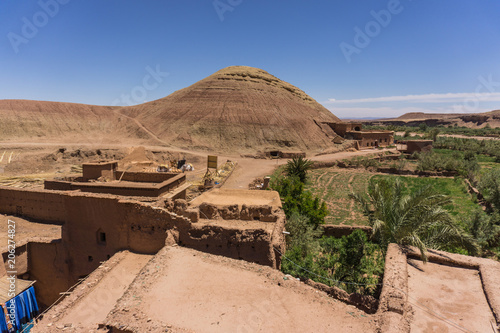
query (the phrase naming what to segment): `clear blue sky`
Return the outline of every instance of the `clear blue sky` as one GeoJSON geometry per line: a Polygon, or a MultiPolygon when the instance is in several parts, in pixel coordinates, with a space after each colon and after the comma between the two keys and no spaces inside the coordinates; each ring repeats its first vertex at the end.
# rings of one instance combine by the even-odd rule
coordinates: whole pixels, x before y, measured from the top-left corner
{"type": "Polygon", "coordinates": [[[320,0],[311,1],[227,0],[140,1],[120,0],[60,0],[24,1],[2,0],[0,8],[0,99],[28,99],[73,102],[102,105],[139,103],[161,98],[230,65],[246,65],[260,68],[300,88],[341,117],[395,116],[410,111],[447,112],[457,111],[478,112],[500,108],[500,0],[467,1],[459,0],[344,1],[320,0]],[[148,73],[156,70],[161,72],[155,79],[148,73]],[[127,100],[121,96],[131,94],[135,97],[127,100]]]}

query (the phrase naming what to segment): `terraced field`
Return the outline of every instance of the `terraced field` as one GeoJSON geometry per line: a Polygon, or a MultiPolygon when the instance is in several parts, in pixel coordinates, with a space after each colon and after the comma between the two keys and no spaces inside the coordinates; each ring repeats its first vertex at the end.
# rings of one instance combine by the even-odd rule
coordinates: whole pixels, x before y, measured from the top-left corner
{"type": "Polygon", "coordinates": [[[359,206],[348,196],[352,192],[359,192],[366,193],[369,181],[373,176],[377,179],[399,177],[410,192],[414,191],[418,188],[429,185],[433,187],[436,192],[450,196],[453,200],[453,204],[444,207],[454,216],[459,219],[468,215],[479,207],[468,192],[462,180],[450,178],[425,178],[374,174],[361,169],[350,169],[326,168],[322,169],[311,170],[308,175],[308,182],[306,188],[321,199],[327,204],[330,213],[325,220],[326,224],[347,225],[368,225],[368,219],[363,215],[359,206]]]}
{"type": "Polygon", "coordinates": [[[373,174],[358,170],[348,170],[333,168],[311,170],[308,175],[309,180],[306,188],[326,202],[330,213],[325,220],[326,224],[347,225],[366,225],[368,220],[362,213],[360,209],[349,196],[350,192],[366,191],[368,182],[373,174]]]}

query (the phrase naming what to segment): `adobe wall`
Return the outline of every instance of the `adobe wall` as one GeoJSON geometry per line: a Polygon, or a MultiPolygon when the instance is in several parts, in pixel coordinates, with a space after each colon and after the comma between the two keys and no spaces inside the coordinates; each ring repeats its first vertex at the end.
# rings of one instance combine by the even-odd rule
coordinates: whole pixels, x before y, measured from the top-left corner
{"type": "MultiPolygon", "coordinates": [[[[17,244],[15,251],[15,267],[16,275],[19,276],[25,274],[28,270],[28,259],[27,244],[17,244]]],[[[3,264],[4,262],[3,269],[0,270],[6,274],[0,274],[0,276],[7,274],[7,271],[13,271],[9,267],[8,257],[9,253],[7,248],[7,246],[2,254],[3,264]]]]}
{"type": "MultiPolygon", "coordinates": [[[[44,183],[44,188],[48,190],[79,190],[83,192],[107,194],[126,196],[134,196],[157,197],[168,192],[184,183],[185,183],[186,178],[185,174],[174,174],[164,178],[169,178],[160,183],[143,183],[139,182],[133,183],[109,182],[73,182],[54,180],[46,180],[44,183]]],[[[149,176],[130,176],[134,179],[135,177],[143,180],[150,179],[149,176]]],[[[163,177],[151,177],[151,179],[159,179],[163,177]]]]}
{"type": "Polygon", "coordinates": [[[0,212],[4,214],[17,215],[21,215],[42,222],[46,222],[59,225],[63,224],[66,219],[66,211],[64,198],[60,193],[44,191],[33,191],[21,189],[14,189],[6,187],[0,187],[0,212]]]}
{"type": "Polygon", "coordinates": [[[412,308],[408,301],[408,282],[407,259],[401,248],[396,244],[389,244],[386,255],[383,283],[383,287],[379,299],[379,307],[377,312],[380,317],[380,332],[398,333],[403,332],[410,332],[410,323],[412,319],[412,308]]]}
{"type": "Polygon", "coordinates": [[[38,304],[43,308],[51,304],[60,297],[60,292],[68,290],[75,282],[69,278],[68,266],[65,263],[66,257],[66,253],[62,242],[44,243],[36,243],[28,243],[29,277],[30,280],[36,280],[35,288],[38,304]]]}
{"type": "Polygon", "coordinates": [[[365,233],[369,238],[372,234],[372,228],[368,226],[359,226],[339,225],[322,225],[323,231],[323,235],[329,237],[340,238],[344,236],[348,236],[356,230],[360,229],[365,232],[365,233]]]}
{"type": "Polygon", "coordinates": [[[431,140],[408,140],[406,143],[407,148],[406,148],[405,152],[410,154],[415,153],[413,152],[431,151],[433,146],[433,141],[431,140]]]}
{"type": "Polygon", "coordinates": [[[120,171],[116,171],[116,179],[120,179],[123,181],[137,182],[156,183],[160,183],[179,175],[179,174],[175,173],[149,172],[138,172],[120,171]]]}
{"type": "Polygon", "coordinates": [[[117,166],[117,162],[107,162],[103,163],[84,163],[82,167],[83,179],[85,181],[92,179],[97,179],[101,177],[105,177],[114,180],[115,178],[115,173],[117,166]]]}
{"type": "Polygon", "coordinates": [[[191,221],[195,222],[201,219],[205,221],[212,221],[213,224],[199,223],[192,223],[187,232],[179,228],[177,235],[179,244],[213,254],[227,256],[236,259],[242,259],[279,269],[281,264],[280,257],[275,249],[283,253],[285,249],[285,238],[283,233],[286,220],[284,213],[281,209],[267,205],[221,205],[202,203],[197,208],[189,207],[185,200],[166,201],[166,208],[179,215],[188,217],[191,221]],[[249,229],[239,228],[237,221],[257,221],[265,223],[262,227],[249,229]],[[218,225],[217,220],[228,220],[234,223],[234,228],[218,225]]]}
{"type": "Polygon", "coordinates": [[[349,137],[355,140],[359,141],[360,148],[366,147],[387,146],[393,144],[393,132],[385,132],[375,131],[371,132],[367,131],[361,132],[348,132],[346,137],[349,137]]]}
{"type": "Polygon", "coordinates": [[[352,131],[361,131],[362,129],[362,123],[345,123],[341,122],[343,123],[327,123],[334,131],[337,134],[343,137],[345,136],[347,132],[352,131]]]}
{"type": "Polygon", "coordinates": [[[220,218],[226,220],[243,220],[250,221],[273,222],[277,222],[279,209],[273,209],[273,207],[268,205],[252,205],[248,206],[244,204],[240,208],[238,204],[230,205],[218,205],[206,203],[202,203],[199,207],[199,214],[200,218],[211,219],[216,219],[220,218]]]}
{"type": "Polygon", "coordinates": [[[271,234],[262,229],[245,230],[224,228],[216,225],[197,224],[193,224],[187,234],[183,233],[179,233],[179,245],[186,246],[201,251],[217,255],[221,255],[236,259],[240,259],[276,268],[275,259],[273,255],[271,234]]]}

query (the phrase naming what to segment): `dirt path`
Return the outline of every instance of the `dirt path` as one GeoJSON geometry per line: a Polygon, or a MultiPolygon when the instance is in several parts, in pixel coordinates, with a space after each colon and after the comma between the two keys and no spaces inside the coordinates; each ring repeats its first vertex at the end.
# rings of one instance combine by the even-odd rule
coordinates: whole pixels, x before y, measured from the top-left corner
{"type": "Polygon", "coordinates": [[[103,322],[107,315],[113,308],[119,298],[120,298],[139,272],[151,258],[151,255],[141,255],[128,252],[125,257],[114,267],[105,276],[86,296],[77,302],[65,316],[61,318],[58,322],[63,324],[70,323],[74,326],[91,328],[95,328],[96,324],[103,322]]]}
{"type": "Polygon", "coordinates": [[[284,280],[283,274],[267,267],[210,255],[181,247],[173,247],[168,250],[168,258],[165,262],[166,267],[158,272],[158,277],[143,295],[133,292],[138,297],[146,301],[140,307],[154,321],[163,322],[182,329],[197,332],[374,332],[374,327],[371,317],[348,305],[335,301],[324,294],[296,281],[284,280]]]}
{"type": "MultiPolygon", "coordinates": [[[[232,160],[237,162],[238,164],[232,175],[223,186],[223,188],[243,189],[247,189],[249,184],[255,179],[269,175],[280,165],[286,164],[288,160],[284,159],[269,160],[265,159],[239,158],[234,156],[232,160]]],[[[353,152],[345,152],[309,157],[312,161],[320,161],[325,162],[336,161],[347,158],[377,154],[382,152],[385,150],[372,149],[364,150],[353,152]]]]}
{"type": "Polygon", "coordinates": [[[416,313],[411,324],[411,332],[429,333],[434,332],[451,333],[460,332],[476,332],[480,333],[493,332],[491,324],[495,322],[483,290],[478,270],[452,267],[431,263],[424,264],[418,260],[408,260],[409,290],[410,301],[416,313]]]}

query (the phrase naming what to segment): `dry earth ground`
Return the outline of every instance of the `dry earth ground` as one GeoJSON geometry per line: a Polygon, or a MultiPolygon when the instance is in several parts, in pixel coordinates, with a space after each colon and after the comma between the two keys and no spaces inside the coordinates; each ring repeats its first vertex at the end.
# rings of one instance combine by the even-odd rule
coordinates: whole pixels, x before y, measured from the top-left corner
{"type": "Polygon", "coordinates": [[[181,247],[175,246],[163,248],[147,266],[131,286],[107,320],[117,326],[133,328],[139,331],[163,332],[165,327],[170,327],[169,332],[375,332],[375,319],[356,308],[335,300],[323,293],[293,279],[284,279],[283,273],[268,267],[204,253],[181,247]]]}
{"type": "Polygon", "coordinates": [[[415,314],[411,323],[411,332],[431,333],[435,332],[450,333],[475,332],[480,333],[495,332],[492,325],[495,321],[489,305],[486,299],[478,270],[447,266],[428,262],[424,265],[422,261],[409,259],[408,268],[409,300],[414,308],[415,314]]]}

